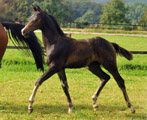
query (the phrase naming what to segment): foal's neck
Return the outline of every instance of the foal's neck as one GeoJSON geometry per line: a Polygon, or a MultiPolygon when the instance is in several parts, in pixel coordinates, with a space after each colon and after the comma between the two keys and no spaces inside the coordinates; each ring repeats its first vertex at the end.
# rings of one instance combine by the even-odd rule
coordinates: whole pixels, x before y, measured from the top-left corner
{"type": "Polygon", "coordinates": [[[50,48],[51,45],[55,44],[60,37],[61,37],[58,33],[54,33],[54,32],[48,29],[49,30],[42,30],[42,37],[44,45],[46,50],[50,48]]]}

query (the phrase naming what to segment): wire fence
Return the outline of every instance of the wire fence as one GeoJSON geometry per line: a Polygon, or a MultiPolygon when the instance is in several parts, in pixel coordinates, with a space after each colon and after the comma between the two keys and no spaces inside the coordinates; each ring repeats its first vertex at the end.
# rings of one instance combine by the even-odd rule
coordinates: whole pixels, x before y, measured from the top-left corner
{"type": "MultiPolygon", "coordinates": [[[[68,35],[71,35],[69,36],[70,38],[72,34],[84,34],[97,35],[101,35],[114,36],[123,36],[136,37],[147,37],[147,35],[142,35],[128,34],[117,34],[103,33],[97,33],[83,32],[64,32],[68,35]]],[[[7,46],[7,49],[30,49],[28,47],[16,46],[7,46]]],[[[131,51],[132,54],[147,54],[147,51],[131,51]]],[[[70,29],[71,25],[72,24],[74,23],[70,23],[70,26],[68,23],[68,26],[70,29]]],[[[42,32],[40,31],[34,31],[37,32],[42,32]]]]}
{"type": "Polygon", "coordinates": [[[117,30],[136,30],[143,31],[147,31],[147,25],[138,25],[140,24],[136,25],[138,24],[135,25],[127,23],[129,24],[112,24],[100,23],[96,23],[82,22],[64,22],[60,24],[61,27],[68,28],[85,28],[98,29],[102,29],[117,30]]]}

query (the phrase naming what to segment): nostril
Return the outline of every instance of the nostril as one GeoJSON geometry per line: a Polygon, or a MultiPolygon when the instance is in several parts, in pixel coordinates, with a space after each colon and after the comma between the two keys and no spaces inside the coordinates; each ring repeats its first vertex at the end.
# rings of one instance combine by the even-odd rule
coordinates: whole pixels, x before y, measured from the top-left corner
{"type": "Polygon", "coordinates": [[[26,32],[23,28],[21,31],[21,32],[23,36],[26,32]]]}
{"type": "Polygon", "coordinates": [[[23,34],[25,34],[25,31],[23,31],[23,34]]]}

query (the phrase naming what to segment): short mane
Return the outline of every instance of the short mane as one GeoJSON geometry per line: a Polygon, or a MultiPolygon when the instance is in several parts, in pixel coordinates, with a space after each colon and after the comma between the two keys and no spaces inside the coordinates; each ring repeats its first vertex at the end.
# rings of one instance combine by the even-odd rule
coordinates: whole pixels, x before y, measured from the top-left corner
{"type": "Polygon", "coordinates": [[[55,33],[55,31],[59,33],[61,36],[65,36],[64,32],[62,31],[56,20],[53,16],[46,13],[46,12],[42,12],[46,15],[47,15],[47,19],[45,19],[45,23],[44,27],[50,27],[55,33]],[[50,19],[51,21],[53,23],[50,23],[50,19]]]}
{"type": "Polygon", "coordinates": [[[62,31],[55,18],[51,15],[48,16],[51,17],[51,18],[55,24],[55,25],[57,29],[57,30],[61,36],[64,36],[65,35],[63,31],[62,31]]]}

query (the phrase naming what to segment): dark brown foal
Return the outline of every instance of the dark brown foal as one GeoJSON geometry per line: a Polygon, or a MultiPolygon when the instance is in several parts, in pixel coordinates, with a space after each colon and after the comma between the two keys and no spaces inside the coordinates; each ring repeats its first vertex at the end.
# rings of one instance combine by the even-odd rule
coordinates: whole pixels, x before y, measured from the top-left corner
{"type": "Polygon", "coordinates": [[[34,89],[29,99],[29,104],[28,108],[29,112],[30,112],[34,111],[32,107],[37,90],[42,83],[56,73],[57,73],[60,79],[63,90],[67,98],[67,99],[69,106],[68,113],[70,114],[72,111],[72,103],[69,92],[68,91],[68,85],[65,73],[65,69],[68,68],[77,68],[86,67],[94,74],[100,78],[101,82],[100,86],[98,88],[95,93],[92,97],[94,110],[97,110],[97,105],[96,101],[101,91],[110,78],[109,74],[108,76],[104,71],[103,72],[100,66],[101,65],[112,74],[118,85],[122,91],[127,104],[131,109],[132,113],[136,113],[132,106],[128,97],[125,86],[124,81],[120,75],[117,68],[116,61],[116,53],[120,54],[121,55],[127,59],[130,60],[132,59],[132,55],[130,52],[114,43],[111,43],[103,38],[97,37],[89,39],[78,40],[66,37],[65,35],[57,23],[53,16],[49,15],[38,7],[33,6],[34,12],[29,22],[22,30],[22,35],[26,36],[32,31],[39,29],[42,31],[43,41],[45,47],[47,59],[47,64],[48,62],[49,67],[45,73],[36,81],[34,89]]]}

